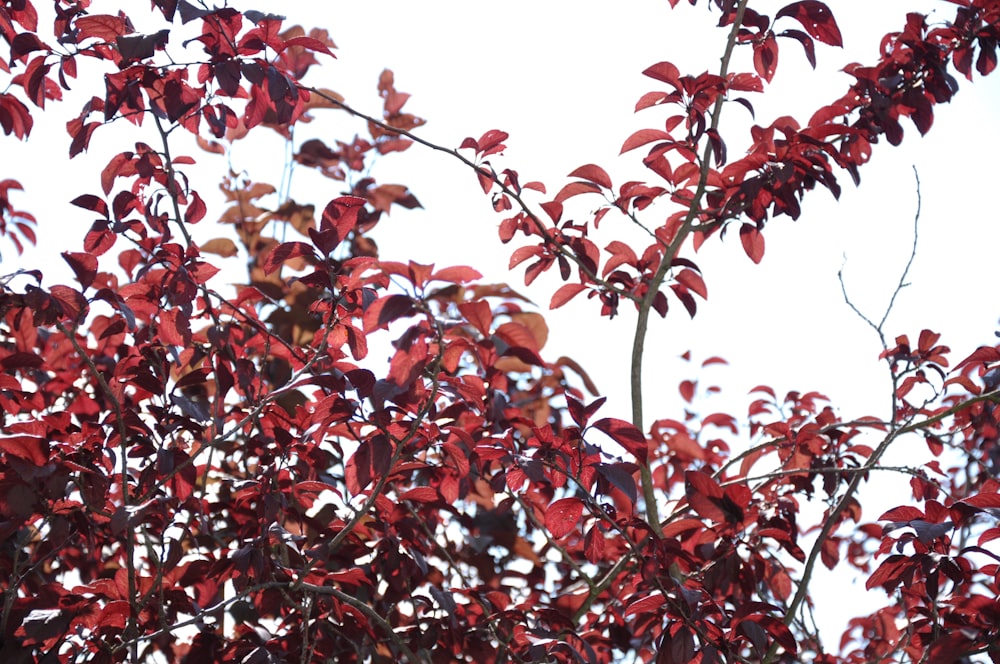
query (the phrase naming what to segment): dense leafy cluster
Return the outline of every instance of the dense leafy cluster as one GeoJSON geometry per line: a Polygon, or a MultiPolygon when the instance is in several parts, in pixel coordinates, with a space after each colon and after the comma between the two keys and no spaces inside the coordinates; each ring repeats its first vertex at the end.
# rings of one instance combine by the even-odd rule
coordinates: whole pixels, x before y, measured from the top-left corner
{"type": "MultiPolygon", "coordinates": [[[[907,117],[922,134],[931,128],[935,105],[950,100],[959,87],[950,70],[970,79],[995,69],[1000,0],[953,0],[955,19],[933,25],[916,13],[883,39],[877,63],[847,68],[856,83],[803,124],[787,116],[754,128],[734,161],[718,124],[733,102],[748,110],[776,73],[780,44],[795,40],[815,67],[817,42],[838,47],[842,35],[828,6],[815,0],[794,1],[770,17],[737,0],[708,2],[725,35],[721,71],[688,76],[664,61],[643,72],[662,88],[642,96],[635,109],[667,114],[661,126],[627,136],[621,152],[643,149],[651,181],[615,184],[605,168],[584,164],[550,200],[545,186],[496,165],[508,134],[494,129],[453,149],[427,143],[388,70],[377,81],[382,116],[363,115],[334,91],[304,81],[335,47],[327,32],[285,26],[280,16],[174,0],[152,0],[160,31],[139,34],[126,13],[99,14],[88,0],[56,1],[51,32],[43,32],[31,0],[1,1],[0,123],[5,135],[21,140],[72,84],[94,94],[67,124],[69,157],[115,138],[114,123],[133,123],[149,138],[111,156],[90,190],[71,201],[91,222],[81,244],[62,253],[75,282],[49,286],[40,268],[0,277],[0,660],[14,662],[537,661],[788,662],[950,661],[981,653],[1000,663],[1000,554],[989,546],[1000,536],[999,349],[984,345],[949,371],[949,351],[930,330],[883,344],[895,405],[888,418],[843,419],[821,394],[755,389],[746,415],[704,411],[697,378],[677,381],[688,409],[644,423],[641,376],[647,319],[679,302],[692,317],[708,294],[692,250],[734,227],[750,259],[760,262],[769,218],[800,215],[803,195],[819,185],[838,195],[841,170],[857,178],[875,143],[900,144],[907,117]],[[583,366],[548,353],[545,318],[507,284],[483,284],[474,268],[383,259],[372,234],[389,210],[420,206],[406,185],[378,183],[371,162],[417,144],[445,153],[467,165],[502,216],[500,240],[517,243],[510,265],[526,264],[525,284],[555,266],[563,280],[552,309],[584,293],[612,317],[624,299],[637,307],[631,421],[608,416],[583,366]],[[221,154],[268,128],[290,145],[287,169],[307,167],[343,185],[342,195],[314,206],[233,172],[222,180],[227,208],[211,210],[186,170],[195,160],[175,153],[182,144],[221,154]],[[815,564],[864,572],[877,610],[854,619],[838,645],[824,647],[806,612],[815,564]],[[907,469],[913,500],[866,522],[856,492],[895,441],[923,437],[934,461],[907,469]],[[335,110],[365,119],[365,136],[296,142],[291,128],[335,110]],[[216,262],[244,257],[247,279],[234,290],[218,285],[216,262]],[[642,228],[645,246],[624,235],[601,248],[595,239],[600,223],[642,228]],[[208,242],[195,242],[190,227],[214,218],[227,230],[208,242]],[[577,195],[602,200],[584,219],[567,218],[577,195]],[[816,495],[826,500],[818,523],[804,523],[801,506],[816,495]],[[375,343],[391,349],[385,366],[368,357],[375,343]]],[[[0,232],[20,250],[35,239],[36,219],[14,206],[20,183],[0,180],[0,232]]]]}

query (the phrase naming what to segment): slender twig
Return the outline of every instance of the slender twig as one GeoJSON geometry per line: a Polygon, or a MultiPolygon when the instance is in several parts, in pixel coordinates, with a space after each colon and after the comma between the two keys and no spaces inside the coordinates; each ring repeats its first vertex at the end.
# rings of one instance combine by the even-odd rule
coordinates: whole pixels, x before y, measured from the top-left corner
{"type": "Polygon", "coordinates": [[[916,182],[916,209],[914,217],[913,241],[910,255],[881,319],[877,324],[857,307],[848,295],[843,276],[844,265],[838,272],[838,278],[845,302],[859,318],[873,329],[880,338],[883,348],[887,347],[884,332],[884,326],[894,306],[898,295],[907,286],[906,279],[917,254],[919,223],[922,205],[921,191],[919,175],[916,166],[912,166],[916,182]]]}
{"type": "Polygon", "coordinates": [[[911,252],[906,265],[900,276],[900,279],[892,295],[881,320],[878,326],[878,330],[882,330],[888,317],[893,309],[896,299],[899,294],[906,285],[906,279],[914,261],[917,253],[919,223],[921,212],[922,201],[919,174],[915,165],[912,165],[913,170],[916,183],[915,191],[916,195],[916,209],[913,222],[913,239],[911,252]]]}

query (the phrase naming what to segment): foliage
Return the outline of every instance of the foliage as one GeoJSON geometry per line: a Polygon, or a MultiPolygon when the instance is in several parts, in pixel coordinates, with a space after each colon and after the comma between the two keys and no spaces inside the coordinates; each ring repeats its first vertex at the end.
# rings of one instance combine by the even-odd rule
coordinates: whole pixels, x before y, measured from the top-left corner
{"type": "MultiPolygon", "coordinates": [[[[601,165],[583,164],[555,194],[498,163],[508,134],[494,129],[449,148],[427,142],[388,69],[378,80],[382,116],[363,115],[332,90],[304,82],[335,48],[326,31],[287,27],[277,15],[168,0],[151,2],[159,31],[137,32],[129,15],[92,13],[89,0],[57,1],[51,32],[43,32],[32,0],[0,2],[0,29],[6,45],[0,128],[22,140],[72,85],[93,95],[67,126],[70,158],[116,136],[107,126],[129,122],[149,138],[114,154],[75,204],[92,221],[81,245],[61,253],[76,279],[69,285],[43,286],[43,269],[20,271],[0,279],[0,572],[2,661],[428,661],[872,662],[949,662],[979,654],[1000,662],[999,518],[998,347],[983,346],[949,370],[949,351],[930,330],[888,341],[876,322],[893,388],[891,415],[844,420],[821,394],[755,389],[747,414],[704,413],[696,380],[678,381],[688,409],[646,422],[641,383],[648,316],[681,307],[692,317],[708,293],[693,252],[712,237],[735,232],[751,261],[762,261],[767,221],[782,214],[798,219],[805,193],[820,186],[838,196],[843,171],[856,182],[876,143],[900,144],[907,117],[921,134],[930,130],[936,106],[959,89],[953,71],[969,80],[995,69],[1000,13],[998,0],[952,0],[954,19],[933,24],[915,12],[882,41],[878,62],[848,67],[854,85],[802,122],[783,116],[743,138],[719,133],[722,112],[747,112],[775,74],[780,46],[795,41],[816,67],[817,44],[840,46],[841,32],[828,6],[815,0],[794,1],[769,17],[738,0],[707,2],[725,36],[719,72],[690,75],[663,61],[644,70],[655,86],[635,107],[662,120],[625,138],[621,152],[639,155],[651,179],[617,184],[601,165]],[[554,268],[564,282],[550,302],[552,309],[584,296],[609,318],[626,302],[638,310],[631,367],[632,419],[611,418],[580,363],[547,355],[545,318],[507,284],[483,284],[476,269],[381,258],[372,234],[389,211],[420,206],[409,188],[372,179],[372,162],[418,143],[466,164],[501,215],[500,240],[514,245],[510,266],[525,265],[525,285],[554,268]],[[205,152],[223,154],[267,129],[279,133],[292,149],[286,168],[313,169],[343,186],[343,195],[315,204],[273,199],[278,188],[231,172],[222,182],[228,208],[210,211],[179,147],[194,137],[205,152]],[[824,648],[807,614],[816,563],[864,572],[876,611],[855,618],[835,649],[824,648]],[[856,490],[877,471],[908,473],[913,499],[865,523],[856,490]],[[292,127],[335,111],[366,120],[365,136],[296,142],[292,127]],[[889,469],[880,462],[891,444],[921,437],[935,459],[922,466],[889,469]],[[216,263],[244,256],[247,281],[232,292],[220,284],[216,263]],[[641,230],[642,243],[623,232],[602,248],[595,239],[600,226],[641,230]],[[198,243],[191,231],[214,217],[230,231],[198,243]],[[368,348],[392,341],[388,365],[371,361],[368,348]],[[826,506],[813,524],[802,507],[812,499],[826,506]],[[573,220],[578,196],[598,207],[573,220]]],[[[0,181],[0,231],[19,251],[36,237],[37,219],[15,208],[20,183],[0,181]]]]}

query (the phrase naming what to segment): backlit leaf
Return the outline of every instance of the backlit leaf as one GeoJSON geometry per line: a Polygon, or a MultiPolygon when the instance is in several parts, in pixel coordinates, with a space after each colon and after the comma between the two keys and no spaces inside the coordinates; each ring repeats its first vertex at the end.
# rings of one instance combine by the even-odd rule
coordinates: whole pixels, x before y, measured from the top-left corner
{"type": "Polygon", "coordinates": [[[582,516],[584,505],[580,499],[574,498],[566,498],[554,501],[545,511],[544,521],[546,527],[554,538],[561,538],[574,530],[580,522],[582,516]]]}

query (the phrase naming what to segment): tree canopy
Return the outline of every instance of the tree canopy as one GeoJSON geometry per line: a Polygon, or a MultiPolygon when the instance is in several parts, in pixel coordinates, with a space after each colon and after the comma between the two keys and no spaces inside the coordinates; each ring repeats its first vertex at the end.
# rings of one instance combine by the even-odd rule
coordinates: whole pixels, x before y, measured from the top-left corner
{"type": "MultiPolygon", "coordinates": [[[[831,90],[808,116],[757,120],[755,106],[787,58],[819,66],[825,49],[842,45],[841,27],[826,3],[801,0],[772,11],[747,0],[702,0],[719,32],[718,68],[690,73],[665,60],[644,69],[650,89],[634,105],[648,126],[622,133],[621,153],[643,168],[645,180],[621,179],[611,165],[581,164],[555,185],[523,178],[504,154],[510,135],[495,127],[446,145],[429,140],[390,69],[376,80],[381,112],[372,114],[339,94],[328,76],[337,35],[274,14],[186,0],[152,0],[150,8],[61,0],[49,11],[28,0],[1,1],[0,122],[6,141],[26,140],[71,91],[85,91],[82,109],[70,109],[62,143],[71,159],[110,150],[88,182],[53,182],[52,192],[23,191],[14,163],[0,164],[0,235],[15,254],[40,237],[57,244],[71,277],[52,285],[53,264],[28,265],[0,276],[0,659],[13,662],[620,662],[1000,662],[998,419],[1000,347],[988,344],[955,355],[931,329],[890,336],[884,316],[859,316],[877,335],[890,388],[887,414],[843,413],[819,391],[778,392],[761,380],[741,412],[715,412],[705,374],[725,355],[685,356],[690,371],[674,380],[685,406],[665,413],[648,387],[650,319],[697,316],[708,295],[697,249],[733,237],[752,263],[764,261],[771,220],[805,218],[814,189],[839,197],[844,181],[858,184],[874,150],[932,130],[937,106],[997,66],[1000,0],[950,0],[935,17],[910,12],[882,39],[876,60],[847,66],[848,89],[831,90]],[[486,281],[455,237],[440,240],[450,262],[431,265],[379,251],[387,217],[420,207],[419,190],[377,179],[376,162],[412,163],[420,151],[460,165],[466,176],[452,186],[478,188],[497,219],[499,240],[520,283],[486,281]],[[628,379],[630,413],[609,412],[587,369],[602,356],[570,357],[553,346],[531,285],[544,273],[561,280],[547,308],[584,304],[593,321],[635,311],[628,379]],[[840,636],[821,633],[812,617],[818,567],[863,574],[870,599],[840,636]],[[237,145],[274,146],[281,181],[256,181],[231,166],[209,174],[237,145]],[[32,200],[58,195],[69,198],[88,230],[52,240],[51,220],[32,215],[32,200]],[[887,511],[870,514],[858,491],[886,474],[902,476],[907,488],[887,511]],[[329,181],[327,199],[303,200],[291,174],[310,172],[329,181]],[[334,116],[353,119],[344,136],[295,132],[334,116]],[[921,448],[910,465],[885,463],[896,443],[921,448]],[[751,118],[747,130],[721,120],[730,113],[751,118]]],[[[47,161],[65,159],[53,136],[45,136],[47,161]]]]}

